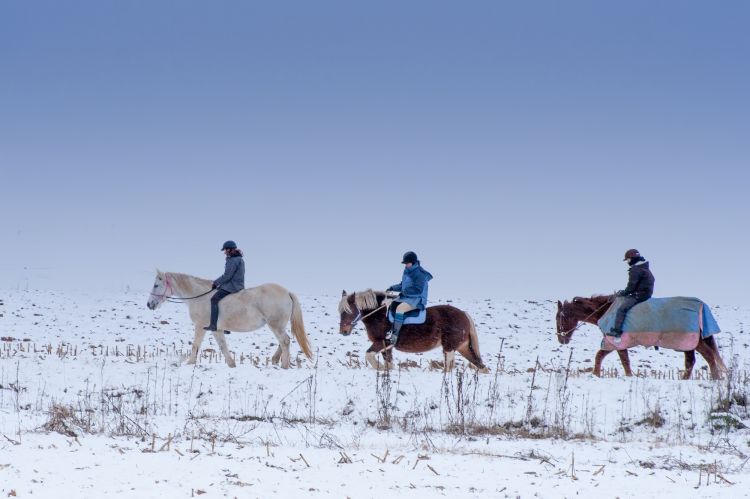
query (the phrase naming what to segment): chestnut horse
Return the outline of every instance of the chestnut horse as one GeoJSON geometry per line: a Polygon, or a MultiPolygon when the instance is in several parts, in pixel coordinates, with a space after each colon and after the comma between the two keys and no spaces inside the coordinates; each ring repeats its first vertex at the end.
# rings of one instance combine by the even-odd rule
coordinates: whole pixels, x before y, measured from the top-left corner
{"type": "MultiPolygon", "coordinates": [[[[476,331],[473,321],[468,313],[449,305],[438,305],[427,308],[426,321],[422,324],[406,324],[402,327],[398,342],[394,348],[400,351],[414,353],[421,353],[442,346],[445,361],[444,370],[449,372],[454,366],[454,352],[458,351],[475,368],[483,372],[490,372],[481,359],[476,331]]],[[[385,311],[386,293],[370,290],[349,295],[344,291],[339,305],[340,321],[340,333],[346,336],[352,333],[353,327],[360,319],[363,323],[369,339],[372,344],[366,352],[367,362],[376,369],[380,368],[377,358],[377,353],[382,353],[386,369],[392,368],[392,349],[386,349],[385,337],[391,326],[385,311]]]]}
{"type": "MultiPolygon", "coordinates": [[[[579,322],[583,322],[596,325],[606,312],[615,298],[611,294],[587,298],[581,297],[575,297],[572,302],[558,302],[556,318],[557,338],[561,344],[568,344],[572,337],[573,332],[578,328],[579,322]]],[[[719,353],[717,345],[713,335],[705,338],[700,337],[696,350],[703,356],[708,365],[713,379],[720,379],[722,374],[726,369],[719,353]]],[[[690,379],[695,362],[695,350],[684,351],[685,359],[685,370],[682,379],[690,379]]],[[[594,376],[601,376],[601,366],[603,359],[612,351],[601,349],[596,354],[593,372],[594,376]]],[[[617,350],[626,376],[632,376],[632,372],[627,349],[617,350]]]]}

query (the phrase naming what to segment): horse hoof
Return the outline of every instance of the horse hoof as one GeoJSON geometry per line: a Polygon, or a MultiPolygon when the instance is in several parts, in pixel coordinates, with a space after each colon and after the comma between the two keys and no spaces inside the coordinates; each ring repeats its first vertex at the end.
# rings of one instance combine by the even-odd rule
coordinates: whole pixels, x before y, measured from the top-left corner
{"type": "Polygon", "coordinates": [[[236,364],[233,360],[232,362],[228,362],[228,367],[232,368],[236,368],[236,364]]]}
{"type": "Polygon", "coordinates": [[[196,360],[194,359],[188,359],[186,362],[187,365],[194,365],[196,362],[196,360]]]}

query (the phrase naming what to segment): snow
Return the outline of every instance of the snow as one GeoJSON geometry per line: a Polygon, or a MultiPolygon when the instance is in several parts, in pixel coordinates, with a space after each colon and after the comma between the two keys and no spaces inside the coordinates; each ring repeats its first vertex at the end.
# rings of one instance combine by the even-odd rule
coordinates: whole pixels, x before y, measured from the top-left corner
{"type": "Polygon", "coordinates": [[[560,345],[554,335],[555,301],[454,300],[452,304],[470,312],[477,325],[481,353],[492,373],[477,374],[457,355],[458,369],[445,376],[439,367],[443,355],[437,350],[421,355],[395,353],[399,367],[387,375],[365,366],[366,339],[361,324],[349,338],[338,334],[337,296],[300,296],[306,325],[317,358],[307,361],[293,341],[293,367],[286,371],[270,364],[276,341],[269,329],[229,335],[228,340],[238,368],[228,369],[208,335],[196,367],[184,364],[193,334],[185,305],[166,304],[154,312],[145,309],[146,295],[133,293],[93,296],[46,291],[9,291],[0,301],[0,496],[35,497],[301,497],[435,497],[568,497],[593,494],[622,497],[689,497],[742,496],[750,484],[748,436],[748,339],[743,327],[750,318],[750,307],[711,307],[723,331],[717,336],[725,363],[732,368],[731,378],[712,382],[699,356],[693,380],[679,381],[682,353],[641,348],[630,351],[635,377],[625,378],[616,355],[606,357],[604,378],[594,378],[590,372],[602,333],[590,325],[580,327],[570,345],[560,345]]]}

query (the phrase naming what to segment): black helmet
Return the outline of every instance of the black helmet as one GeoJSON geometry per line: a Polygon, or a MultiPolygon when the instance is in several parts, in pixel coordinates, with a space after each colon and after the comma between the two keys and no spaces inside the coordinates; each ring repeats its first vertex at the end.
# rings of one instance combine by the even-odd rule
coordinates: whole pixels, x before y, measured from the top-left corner
{"type": "Polygon", "coordinates": [[[412,251],[408,251],[403,255],[402,264],[406,264],[408,263],[415,264],[418,262],[418,258],[415,252],[412,251]]]}
{"type": "Polygon", "coordinates": [[[234,241],[230,240],[229,240],[225,242],[224,241],[223,247],[222,245],[221,251],[223,251],[227,249],[237,249],[237,245],[234,241]]]}

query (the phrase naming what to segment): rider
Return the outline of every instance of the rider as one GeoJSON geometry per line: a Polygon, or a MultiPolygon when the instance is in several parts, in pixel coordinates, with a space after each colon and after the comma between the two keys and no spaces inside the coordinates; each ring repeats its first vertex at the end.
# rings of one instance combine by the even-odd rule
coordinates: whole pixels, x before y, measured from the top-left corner
{"type": "Polygon", "coordinates": [[[615,296],[622,297],[620,304],[616,314],[614,326],[610,331],[612,335],[618,338],[622,335],[622,328],[627,312],[635,305],[649,299],[653,294],[655,279],[649,268],[649,262],[635,249],[629,249],[624,256],[624,261],[628,262],[629,268],[628,272],[629,276],[627,287],[623,290],[617,292],[615,296]]]}
{"type": "Polygon", "coordinates": [[[202,329],[209,331],[216,331],[219,311],[219,301],[228,295],[244,289],[244,278],[245,268],[242,251],[238,249],[237,244],[233,241],[229,240],[223,244],[222,249],[226,256],[225,271],[223,275],[212,282],[212,289],[218,289],[211,299],[211,305],[210,324],[202,329]]]}
{"type": "Polygon", "coordinates": [[[428,293],[428,283],[433,277],[429,272],[422,268],[416,254],[412,251],[408,251],[404,255],[401,263],[405,265],[401,283],[390,286],[386,291],[395,291],[400,292],[400,296],[393,302],[398,304],[395,311],[395,318],[392,329],[386,336],[386,341],[392,346],[396,345],[404,319],[405,314],[410,311],[416,309],[422,310],[426,308],[428,293]]]}

